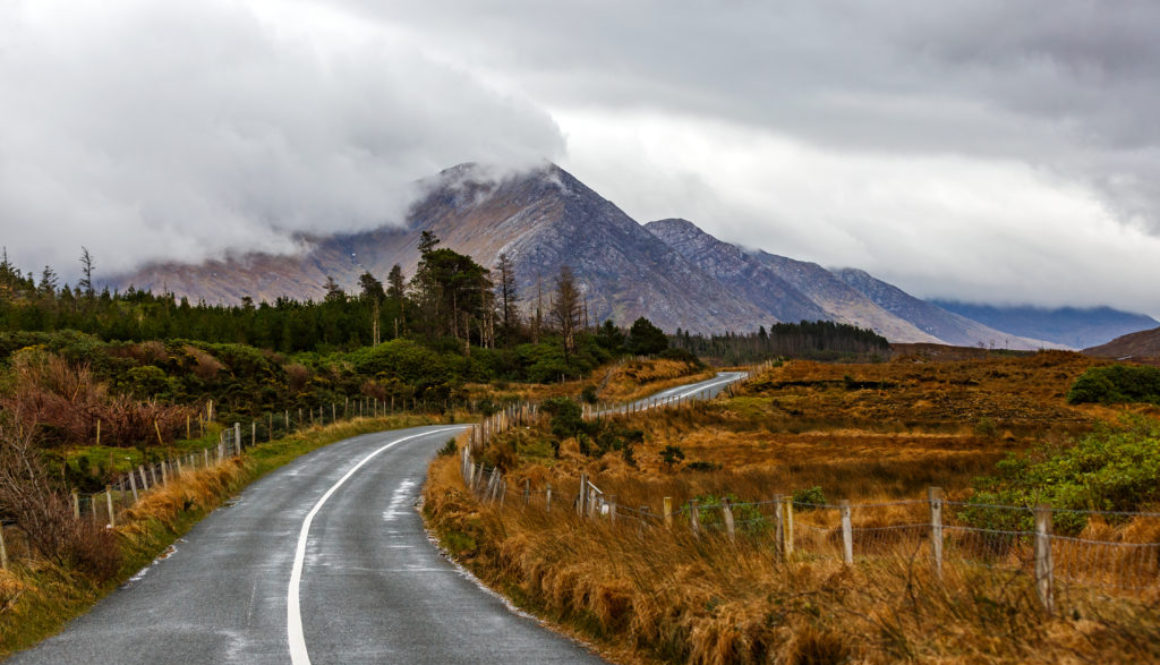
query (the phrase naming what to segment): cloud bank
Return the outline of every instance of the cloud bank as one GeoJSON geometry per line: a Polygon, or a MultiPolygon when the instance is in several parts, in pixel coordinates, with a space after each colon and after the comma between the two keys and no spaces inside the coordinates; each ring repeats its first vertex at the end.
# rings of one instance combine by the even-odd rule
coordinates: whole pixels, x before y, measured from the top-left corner
{"type": "Polygon", "coordinates": [[[517,165],[559,155],[564,145],[553,119],[529,102],[488,87],[463,72],[425,56],[380,27],[356,21],[313,3],[153,2],[146,0],[38,0],[6,6],[0,23],[0,203],[4,243],[25,268],[51,263],[72,276],[81,244],[93,251],[100,271],[109,274],[155,259],[197,261],[233,250],[295,251],[295,234],[359,229],[398,222],[411,196],[412,181],[469,158],[517,165]]]}
{"type": "Polygon", "coordinates": [[[266,0],[187,2],[25,0],[0,6],[0,222],[4,243],[26,268],[49,262],[68,268],[86,243],[107,271],[158,258],[196,260],[231,250],[294,251],[296,233],[353,230],[398,220],[414,180],[469,159],[515,166],[552,158],[640,220],[682,215],[730,241],[831,265],[860,266],[919,295],[993,302],[1119,306],[1160,316],[1160,260],[1160,82],[1153,70],[1160,57],[1160,4],[1148,1],[1030,0],[703,2],[696,0],[554,3],[531,0],[427,0],[422,3],[385,3],[368,0],[266,0]]]}

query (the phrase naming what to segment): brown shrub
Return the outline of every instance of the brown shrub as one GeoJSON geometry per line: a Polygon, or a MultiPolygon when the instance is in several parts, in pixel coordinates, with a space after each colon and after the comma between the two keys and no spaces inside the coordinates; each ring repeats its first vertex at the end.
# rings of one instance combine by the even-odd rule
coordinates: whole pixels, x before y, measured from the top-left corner
{"type": "Polygon", "coordinates": [[[0,407],[9,413],[18,414],[23,427],[39,430],[42,444],[50,447],[66,445],[88,445],[95,440],[97,421],[101,422],[102,444],[121,446],[133,446],[156,438],[158,428],[165,440],[172,441],[184,427],[185,419],[193,410],[187,407],[161,404],[155,401],[137,401],[127,396],[111,395],[106,384],[97,380],[87,364],[71,365],[62,357],[38,350],[28,350],[16,354],[13,361],[14,383],[12,393],[0,398],[0,407]]]}
{"type": "Polygon", "coordinates": [[[0,420],[0,511],[12,518],[28,539],[29,544],[42,556],[58,563],[72,562],[79,569],[102,581],[113,578],[119,570],[121,559],[120,549],[114,533],[87,522],[75,520],[67,497],[52,487],[40,459],[36,428],[25,425],[20,413],[10,413],[0,420]]]}
{"type": "Polygon", "coordinates": [[[187,355],[192,359],[191,371],[199,378],[206,381],[214,379],[224,366],[216,357],[204,350],[191,346],[186,346],[184,350],[187,355]]]}
{"type": "Polygon", "coordinates": [[[285,366],[285,371],[289,390],[293,393],[301,392],[307,385],[312,375],[309,369],[302,365],[297,363],[292,363],[285,366]]]}

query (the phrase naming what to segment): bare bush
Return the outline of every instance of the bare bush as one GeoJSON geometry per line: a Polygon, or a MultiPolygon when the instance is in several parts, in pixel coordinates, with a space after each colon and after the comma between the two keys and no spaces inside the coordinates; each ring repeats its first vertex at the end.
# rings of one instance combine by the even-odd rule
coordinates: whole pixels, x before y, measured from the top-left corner
{"type": "Polygon", "coordinates": [[[53,491],[42,463],[37,443],[36,425],[27,425],[20,412],[0,413],[0,509],[26,533],[32,547],[46,558],[61,561],[71,539],[72,523],[68,502],[62,494],[53,491]]]}
{"type": "Polygon", "coordinates": [[[129,447],[156,439],[159,430],[163,439],[170,442],[182,431],[186,417],[193,411],[187,407],[167,405],[154,401],[138,401],[125,395],[111,395],[106,384],[97,380],[87,364],[72,365],[59,356],[39,350],[29,350],[16,354],[13,363],[14,383],[12,393],[0,398],[0,408],[17,415],[24,428],[38,427],[44,446],[88,445],[95,440],[97,421],[101,423],[103,444],[129,447]]]}
{"type": "Polygon", "coordinates": [[[311,371],[303,365],[296,363],[285,365],[284,369],[286,374],[287,383],[291,393],[296,393],[300,392],[304,389],[311,377],[311,371]]]}
{"type": "Polygon", "coordinates": [[[24,533],[31,547],[44,558],[59,564],[71,564],[100,580],[110,579],[118,573],[121,562],[121,553],[115,534],[110,530],[74,519],[67,495],[52,486],[41,460],[36,424],[28,425],[20,412],[0,412],[0,512],[12,520],[24,533]]]}

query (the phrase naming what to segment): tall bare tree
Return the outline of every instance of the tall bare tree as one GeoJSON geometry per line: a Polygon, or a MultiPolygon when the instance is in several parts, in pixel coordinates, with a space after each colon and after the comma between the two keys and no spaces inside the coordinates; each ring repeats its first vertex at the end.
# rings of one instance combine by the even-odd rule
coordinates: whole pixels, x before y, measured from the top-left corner
{"type": "Polygon", "coordinates": [[[564,264],[556,278],[556,292],[552,307],[552,314],[554,321],[561,333],[563,340],[565,355],[575,352],[575,335],[580,322],[581,304],[581,294],[576,284],[572,269],[564,264]]]}
{"type": "Polygon", "coordinates": [[[515,277],[515,265],[506,253],[501,253],[498,258],[495,270],[499,277],[498,284],[501,326],[505,343],[509,345],[517,334],[519,326],[518,295],[515,277]]]}
{"type": "Polygon", "coordinates": [[[94,285],[93,281],[94,263],[93,259],[89,251],[86,247],[82,246],[82,254],[80,258],[82,273],[82,277],[78,285],[78,289],[84,292],[85,296],[91,299],[94,295],[94,285]]]}

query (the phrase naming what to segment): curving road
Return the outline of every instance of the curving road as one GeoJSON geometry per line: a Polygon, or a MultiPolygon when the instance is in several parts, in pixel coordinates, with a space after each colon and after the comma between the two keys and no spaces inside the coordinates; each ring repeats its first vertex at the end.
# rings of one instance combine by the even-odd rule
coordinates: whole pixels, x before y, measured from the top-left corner
{"type": "MultiPolygon", "coordinates": [[[[551,663],[597,664],[605,662],[579,645],[542,628],[534,620],[510,610],[504,602],[446,560],[428,540],[415,505],[433,452],[464,426],[432,426],[365,435],[336,443],[304,456],[250,485],[236,500],[207,517],[178,542],[170,556],[153,564],[57,635],[7,661],[21,665],[247,664],[344,665],[367,663],[445,664],[497,662],[509,665],[551,663]]],[[[713,394],[738,377],[725,376],[662,393],[670,399],[677,395],[713,394]]]]}

